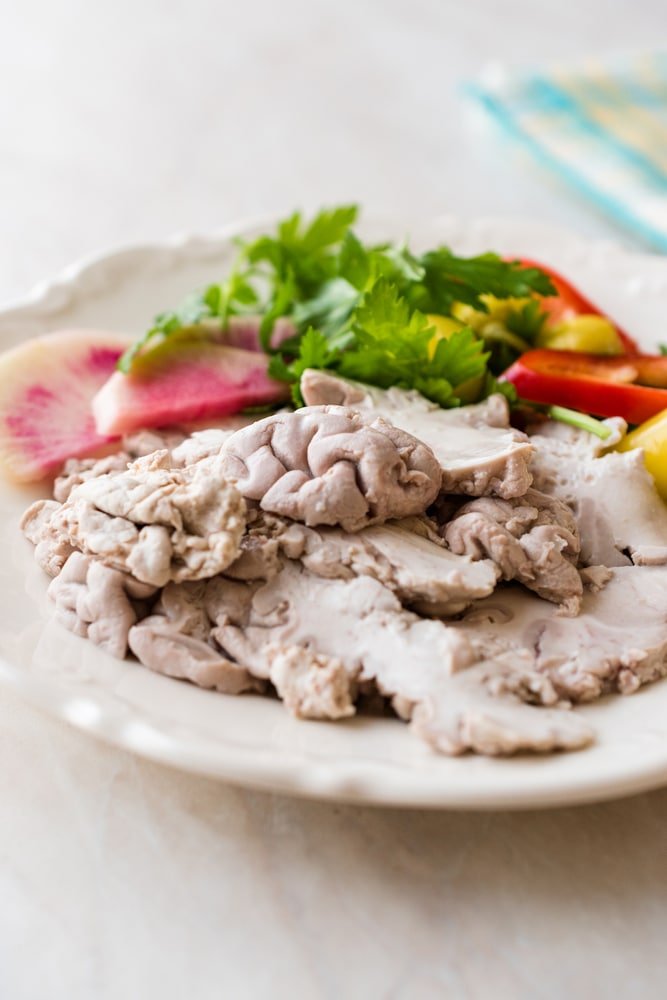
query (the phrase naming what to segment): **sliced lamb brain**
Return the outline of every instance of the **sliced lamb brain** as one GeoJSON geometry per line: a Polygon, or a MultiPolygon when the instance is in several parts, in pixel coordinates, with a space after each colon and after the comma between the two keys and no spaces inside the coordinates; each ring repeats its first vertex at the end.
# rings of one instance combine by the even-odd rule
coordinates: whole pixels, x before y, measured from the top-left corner
{"type": "Polygon", "coordinates": [[[117,570],[130,574],[143,583],[161,587],[172,581],[179,582],[208,578],[226,569],[240,554],[240,542],[245,526],[246,507],[238,491],[224,476],[219,458],[209,458],[184,469],[172,469],[169,452],[165,450],[136,460],[123,471],[117,470],[84,480],[72,489],[64,503],[37,501],[23,516],[22,526],[28,538],[36,544],[36,557],[48,572],[57,571],[68,545],[117,570]]]}
{"type": "Polygon", "coordinates": [[[224,573],[238,580],[268,580],[280,572],[283,558],[299,559],[309,571],[328,579],[350,579],[356,576],[372,576],[397,594],[403,604],[425,615],[456,615],[473,601],[492,593],[499,575],[499,569],[489,560],[476,562],[451,552],[425,519],[415,517],[369,527],[357,533],[326,527],[312,528],[260,511],[254,512],[241,541],[241,555],[224,573]]]}
{"type": "MultiPolygon", "coordinates": [[[[424,620],[401,608],[397,597],[375,579],[330,580],[315,576],[291,560],[274,579],[262,586],[242,584],[219,577],[208,584],[206,602],[209,616],[218,623],[212,634],[225,653],[263,679],[272,676],[275,648],[305,647],[310,653],[341,664],[346,672],[349,692],[366,682],[374,682],[384,695],[391,697],[398,712],[406,719],[414,717],[416,731],[442,753],[460,753],[468,749],[491,754],[514,752],[522,748],[540,751],[581,747],[592,740],[589,728],[571,713],[523,704],[524,689],[540,687],[550,705],[556,700],[552,687],[533,677],[525,663],[516,668],[491,664],[466,677],[474,654],[468,638],[436,620],[424,620]]],[[[325,685],[326,673],[318,668],[315,678],[307,677],[309,714],[320,717],[345,700],[340,670],[331,671],[331,689],[325,685]]]]}
{"type": "Polygon", "coordinates": [[[33,339],[3,354],[0,358],[0,465],[9,477],[18,481],[37,481],[58,468],[68,458],[94,453],[113,440],[113,432],[98,432],[90,408],[93,397],[115,369],[118,359],[130,343],[130,338],[121,334],[79,330],[59,332],[33,339]]]}
{"type": "Polygon", "coordinates": [[[443,470],[443,492],[464,494],[474,496],[496,494],[504,498],[522,496],[533,481],[528,468],[533,449],[527,436],[509,426],[508,407],[503,397],[495,396],[480,404],[445,410],[416,392],[394,388],[385,390],[345,380],[329,372],[306,370],[301,378],[301,393],[307,405],[336,404],[349,406],[357,410],[375,412],[431,447],[443,470]]]}
{"type": "Polygon", "coordinates": [[[454,553],[478,559],[492,559],[504,581],[517,580],[547,600],[560,604],[563,613],[578,614],[583,590],[582,582],[576,567],[581,545],[576,522],[571,510],[562,500],[530,488],[523,497],[510,500],[488,497],[478,498],[464,503],[444,527],[444,538],[454,553]]]}
{"type": "Polygon", "coordinates": [[[438,496],[441,479],[440,467],[431,449],[409,434],[373,414],[361,414],[346,407],[321,406],[274,414],[236,432],[223,444],[220,454],[226,476],[234,480],[243,496],[260,504],[262,510],[287,517],[310,525],[339,525],[350,531],[358,531],[370,524],[398,517],[423,513],[438,496]]]}
{"type": "Polygon", "coordinates": [[[533,461],[533,470],[540,489],[566,501],[574,511],[581,538],[581,562],[585,565],[602,565],[610,567],[626,565],[667,565],[667,507],[657,492],[654,482],[644,466],[643,453],[639,450],[601,453],[601,440],[585,432],[549,423],[531,438],[536,448],[533,461]]]}
{"type": "Polygon", "coordinates": [[[470,649],[468,641],[436,620],[424,620],[402,608],[396,596],[378,581],[366,576],[346,580],[324,578],[311,573],[298,562],[287,560],[279,574],[263,585],[245,585],[219,578],[208,585],[206,600],[208,615],[218,626],[213,635],[228,653],[259,676],[268,677],[270,666],[266,660],[264,643],[276,641],[280,646],[307,646],[326,656],[339,657],[353,678],[362,672],[367,680],[378,672],[415,674],[415,682],[427,684],[430,676],[446,676],[469,663],[470,649]],[[408,665],[419,660],[420,670],[411,670],[408,665]]]}
{"type": "Polygon", "coordinates": [[[584,593],[581,612],[577,618],[563,618],[553,607],[513,586],[499,590],[491,597],[479,602],[451,626],[467,637],[481,660],[490,661],[512,654],[529,660],[537,673],[552,684],[559,696],[578,702],[591,701],[610,691],[632,692],[642,685],[667,674],[667,567],[626,567],[613,569],[610,580],[602,588],[584,593]]]}
{"type": "MultiPolygon", "coordinates": [[[[426,615],[456,615],[472,602],[493,592],[499,575],[496,566],[490,561],[471,562],[467,557],[459,556],[397,523],[368,527],[359,540],[374,554],[379,570],[383,563],[386,568],[384,576],[379,576],[399,597],[404,603],[426,615]]],[[[329,540],[325,533],[323,541],[329,540]]]]}
{"type": "Polygon", "coordinates": [[[250,690],[259,690],[262,685],[243,668],[225,658],[208,642],[211,626],[203,604],[205,586],[203,582],[187,582],[179,584],[168,584],[162,592],[150,615],[129,631],[128,638],[129,647],[139,661],[153,671],[177,678],[187,680],[201,687],[220,691],[227,694],[238,694],[250,690]]]}
{"type": "Polygon", "coordinates": [[[436,749],[449,754],[458,754],[468,750],[494,756],[515,754],[523,751],[542,752],[578,749],[592,742],[593,734],[589,727],[571,712],[541,706],[553,704],[556,700],[553,688],[529,663],[524,665],[515,657],[478,664],[449,678],[447,689],[419,703],[414,712],[412,724],[414,731],[436,749]],[[536,690],[541,694],[540,707],[525,703],[539,700],[531,696],[536,690]]]}
{"type": "Polygon", "coordinates": [[[173,337],[135,360],[132,373],[127,375],[116,370],[93,399],[92,408],[99,434],[125,434],[143,427],[156,427],[235,414],[246,407],[280,401],[288,395],[287,386],[270,378],[267,373],[267,357],[260,353],[214,343],[202,338],[185,338],[173,337]]]}
{"type": "Polygon", "coordinates": [[[127,655],[129,630],[146,611],[146,600],[154,595],[154,588],[139,583],[126,574],[113,569],[79,552],[72,552],[59,575],[51,582],[48,592],[56,607],[56,620],[78,635],[87,637],[115,657],[122,659],[127,655]]]}
{"type": "MultiPolygon", "coordinates": [[[[348,579],[354,576],[369,576],[378,580],[398,596],[402,603],[424,615],[451,615],[459,613],[475,600],[492,594],[500,572],[490,560],[475,562],[464,556],[456,555],[441,545],[396,521],[370,527],[355,535],[337,528],[303,529],[303,549],[299,557],[308,570],[322,577],[348,579]]],[[[276,543],[282,543],[279,535],[276,543]]]]}

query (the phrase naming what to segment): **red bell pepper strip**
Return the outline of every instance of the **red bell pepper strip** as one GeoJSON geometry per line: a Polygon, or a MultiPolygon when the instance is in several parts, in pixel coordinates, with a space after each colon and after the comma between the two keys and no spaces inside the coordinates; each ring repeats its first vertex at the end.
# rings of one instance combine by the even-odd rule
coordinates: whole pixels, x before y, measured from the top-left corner
{"type": "Polygon", "coordinates": [[[505,372],[502,378],[513,383],[520,397],[531,402],[560,405],[601,417],[619,416],[632,424],[639,424],[667,408],[667,388],[655,387],[667,384],[667,357],[639,356],[605,357],[575,352],[543,349],[526,352],[505,372]]]}
{"type": "MultiPolygon", "coordinates": [[[[540,305],[549,314],[548,325],[555,325],[575,316],[587,314],[606,316],[603,312],[573,286],[569,281],[549,267],[541,263],[530,259],[520,258],[520,263],[525,266],[538,268],[547,274],[557,291],[557,295],[540,298],[540,305]]],[[[629,355],[640,355],[640,348],[631,336],[624,331],[612,320],[614,326],[623,345],[624,352],[629,355]]]]}

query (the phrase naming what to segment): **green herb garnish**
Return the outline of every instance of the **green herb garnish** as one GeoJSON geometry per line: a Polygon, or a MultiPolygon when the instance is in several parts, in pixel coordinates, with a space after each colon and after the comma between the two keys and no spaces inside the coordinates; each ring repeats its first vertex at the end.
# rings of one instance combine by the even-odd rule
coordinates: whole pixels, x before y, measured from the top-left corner
{"type": "Polygon", "coordinates": [[[228,278],[189,296],[178,309],[160,314],[145,335],[123,356],[118,367],[129,373],[136,357],[148,348],[155,337],[166,338],[187,329],[210,325],[223,332],[233,315],[261,314],[261,346],[271,355],[269,370],[272,377],[291,383],[294,402],[300,404],[299,379],[305,368],[331,368],[344,376],[386,388],[393,385],[415,389],[444,407],[460,405],[459,387],[473,385],[478,399],[499,388],[494,377],[534,340],[544,319],[537,296],[555,294],[549,279],[541,270],[488,253],[469,258],[459,257],[444,245],[417,255],[405,244],[364,244],[352,229],[358,215],[356,205],[323,210],[308,222],[297,212],[279,224],[274,233],[241,243],[238,256],[228,278]],[[455,308],[465,307],[475,321],[440,336],[430,316],[452,317],[455,308]],[[288,317],[294,324],[296,334],[275,351],[270,347],[273,327],[278,317],[288,317]],[[524,300],[508,307],[501,322],[488,312],[487,296],[502,300],[524,300]]]}

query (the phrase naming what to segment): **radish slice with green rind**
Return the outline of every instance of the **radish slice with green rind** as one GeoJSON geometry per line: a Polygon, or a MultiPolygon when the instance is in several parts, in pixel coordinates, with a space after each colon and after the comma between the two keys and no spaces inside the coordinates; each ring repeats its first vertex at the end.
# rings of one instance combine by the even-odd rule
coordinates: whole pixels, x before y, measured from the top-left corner
{"type": "Polygon", "coordinates": [[[283,401],[288,395],[287,385],[269,378],[267,371],[267,355],[212,342],[204,337],[190,336],[185,337],[173,336],[136,358],[130,375],[115,371],[93,399],[92,407],[99,435],[125,434],[143,428],[206,420],[235,414],[248,407],[283,401]]]}
{"type": "Polygon", "coordinates": [[[91,400],[115,369],[119,357],[132,340],[123,334],[84,330],[65,330],[32,339],[0,355],[0,467],[9,478],[23,482],[36,481],[58,469],[67,458],[95,453],[113,440],[113,436],[97,432],[91,410],[91,400]]]}

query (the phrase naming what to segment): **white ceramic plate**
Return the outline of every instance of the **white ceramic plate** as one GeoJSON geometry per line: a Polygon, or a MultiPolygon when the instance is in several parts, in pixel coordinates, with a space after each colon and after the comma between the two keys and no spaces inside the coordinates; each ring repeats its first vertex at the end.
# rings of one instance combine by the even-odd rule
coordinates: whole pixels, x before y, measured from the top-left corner
{"type": "MultiPolygon", "coordinates": [[[[408,806],[478,808],[543,806],[587,801],[625,794],[667,783],[667,680],[626,698],[616,696],[580,711],[596,729],[599,741],[588,750],[570,754],[497,760],[471,756],[451,759],[435,755],[397,721],[360,718],[337,724],[294,721],[276,701],[249,696],[227,697],[159,676],[131,662],[118,662],[52,623],[44,576],[33,563],[31,548],[17,528],[19,515],[37,492],[3,486],[0,495],[0,679],[18,689],[31,702],[104,740],[167,764],[255,787],[317,797],[408,806]]],[[[229,239],[245,227],[204,238],[176,238],[160,245],[122,250],[71,268],[52,284],[37,289],[28,301],[0,314],[0,350],[47,330],[70,326],[91,326],[139,333],[156,311],[179,301],[183,293],[222,274],[234,250],[229,239]]],[[[444,240],[464,253],[489,249],[536,257],[574,277],[581,288],[648,346],[664,335],[667,297],[667,259],[629,254],[613,245],[584,243],[565,232],[523,221],[494,219],[466,223],[443,217],[424,226],[377,224],[364,227],[371,237],[410,235],[415,245],[444,240]]]]}

